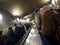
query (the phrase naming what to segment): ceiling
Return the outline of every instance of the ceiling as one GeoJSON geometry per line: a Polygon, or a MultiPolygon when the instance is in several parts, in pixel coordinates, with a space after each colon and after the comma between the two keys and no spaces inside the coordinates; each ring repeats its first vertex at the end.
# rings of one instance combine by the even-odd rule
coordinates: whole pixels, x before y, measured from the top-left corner
{"type": "Polygon", "coordinates": [[[49,1],[50,0],[0,0],[0,6],[1,6],[13,15],[13,11],[14,7],[15,9],[18,8],[20,8],[18,10],[20,11],[19,16],[24,15],[26,15],[32,13],[34,10],[35,9],[41,6],[49,1]],[[16,7],[17,8],[15,8],[15,7],[16,7]]]}

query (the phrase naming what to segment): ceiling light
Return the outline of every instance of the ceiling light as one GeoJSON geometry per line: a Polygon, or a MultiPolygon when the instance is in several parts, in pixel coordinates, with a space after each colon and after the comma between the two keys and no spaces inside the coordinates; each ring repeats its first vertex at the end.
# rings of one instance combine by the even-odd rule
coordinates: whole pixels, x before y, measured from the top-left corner
{"type": "Polygon", "coordinates": [[[0,22],[2,19],[2,14],[0,14],[0,22]]]}
{"type": "Polygon", "coordinates": [[[51,2],[54,6],[55,4],[55,0],[52,0],[51,2]]]}
{"type": "Polygon", "coordinates": [[[23,15],[22,14],[22,9],[20,7],[16,6],[14,6],[11,10],[12,15],[17,16],[23,15]]]}

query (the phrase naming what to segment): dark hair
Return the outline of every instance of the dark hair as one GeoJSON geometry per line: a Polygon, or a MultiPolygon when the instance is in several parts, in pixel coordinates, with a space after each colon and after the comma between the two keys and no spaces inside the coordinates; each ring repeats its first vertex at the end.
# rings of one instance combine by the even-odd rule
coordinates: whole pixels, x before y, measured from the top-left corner
{"type": "Polygon", "coordinates": [[[45,12],[53,12],[51,11],[55,10],[59,13],[60,13],[60,9],[51,9],[48,11],[45,12]]]}
{"type": "Polygon", "coordinates": [[[2,35],[2,32],[4,31],[0,31],[0,35],[2,35]]]}
{"type": "Polygon", "coordinates": [[[11,27],[9,27],[9,30],[13,28],[11,27]]]}
{"type": "Polygon", "coordinates": [[[56,9],[56,12],[57,10],[60,14],[60,9],[56,9]]]}
{"type": "Polygon", "coordinates": [[[17,26],[16,22],[14,25],[15,26],[17,26]]]}

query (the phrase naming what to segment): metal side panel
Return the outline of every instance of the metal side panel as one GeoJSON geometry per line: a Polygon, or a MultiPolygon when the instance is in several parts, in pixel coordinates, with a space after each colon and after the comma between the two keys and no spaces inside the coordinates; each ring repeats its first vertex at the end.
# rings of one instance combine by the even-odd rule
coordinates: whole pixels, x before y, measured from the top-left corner
{"type": "Polygon", "coordinates": [[[24,45],[42,45],[42,43],[39,33],[38,35],[38,30],[36,28],[32,28],[30,33],[24,45]]]}

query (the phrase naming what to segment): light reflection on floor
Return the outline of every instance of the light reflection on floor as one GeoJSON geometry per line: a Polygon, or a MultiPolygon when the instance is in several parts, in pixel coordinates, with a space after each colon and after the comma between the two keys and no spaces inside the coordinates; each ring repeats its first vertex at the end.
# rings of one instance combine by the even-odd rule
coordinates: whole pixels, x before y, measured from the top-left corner
{"type": "Polygon", "coordinates": [[[24,45],[42,45],[42,43],[39,33],[38,35],[38,30],[36,28],[32,28],[32,29],[24,45]]]}

